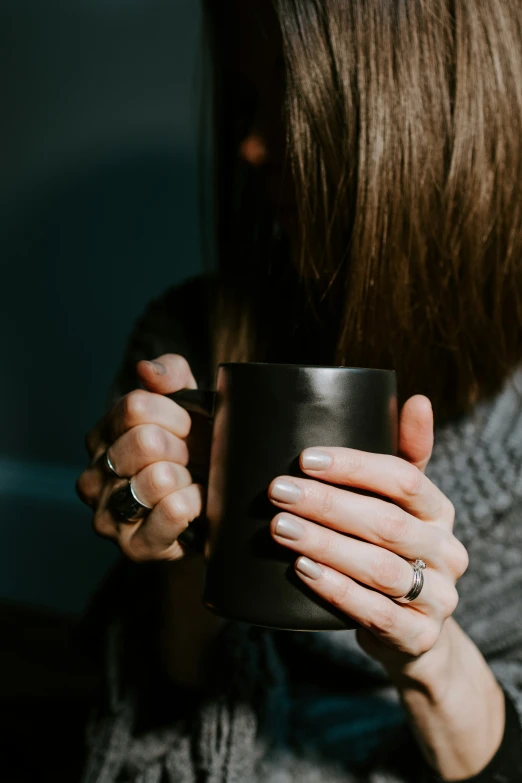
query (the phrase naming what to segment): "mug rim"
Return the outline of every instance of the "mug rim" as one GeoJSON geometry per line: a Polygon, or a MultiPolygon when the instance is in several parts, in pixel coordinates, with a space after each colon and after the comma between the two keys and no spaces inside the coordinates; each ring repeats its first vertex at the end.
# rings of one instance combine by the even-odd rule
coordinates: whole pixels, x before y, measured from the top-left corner
{"type": "Polygon", "coordinates": [[[396,375],[396,371],[392,369],[378,368],[357,367],[334,365],[322,365],[302,364],[267,362],[220,362],[217,367],[259,366],[275,368],[296,369],[310,369],[333,370],[340,370],[352,372],[377,373],[380,374],[384,373],[396,375]]]}

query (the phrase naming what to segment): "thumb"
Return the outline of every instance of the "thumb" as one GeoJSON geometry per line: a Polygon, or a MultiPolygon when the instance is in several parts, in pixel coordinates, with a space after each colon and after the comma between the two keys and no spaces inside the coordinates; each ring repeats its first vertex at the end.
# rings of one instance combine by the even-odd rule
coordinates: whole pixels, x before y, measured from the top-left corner
{"type": "Polygon", "coordinates": [[[164,354],[151,361],[142,360],[137,363],[136,370],[139,378],[146,389],[159,394],[169,394],[184,389],[197,389],[197,384],[187,361],[183,356],[175,354],[164,354]]]}
{"type": "Polygon", "coordinates": [[[433,413],[430,400],[424,395],[415,395],[407,400],[401,410],[399,426],[399,455],[423,471],[428,463],[431,456],[433,445],[433,413]]]}

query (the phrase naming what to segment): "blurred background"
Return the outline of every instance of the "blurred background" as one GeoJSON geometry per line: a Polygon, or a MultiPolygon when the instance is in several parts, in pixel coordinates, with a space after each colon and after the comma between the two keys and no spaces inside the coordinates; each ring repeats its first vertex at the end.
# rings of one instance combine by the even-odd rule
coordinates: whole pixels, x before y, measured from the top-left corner
{"type": "Polygon", "coordinates": [[[201,266],[196,159],[198,138],[201,36],[197,0],[65,0],[42,3],[38,0],[1,0],[0,5],[0,93],[2,100],[0,131],[0,256],[2,260],[0,462],[1,545],[0,552],[0,601],[71,613],[81,611],[95,585],[118,555],[114,545],[96,537],[91,530],[91,513],[77,498],[73,484],[87,462],[83,436],[103,413],[107,390],[119,364],[131,326],[149,300],[173,284],[197,273],[201,266]]]}

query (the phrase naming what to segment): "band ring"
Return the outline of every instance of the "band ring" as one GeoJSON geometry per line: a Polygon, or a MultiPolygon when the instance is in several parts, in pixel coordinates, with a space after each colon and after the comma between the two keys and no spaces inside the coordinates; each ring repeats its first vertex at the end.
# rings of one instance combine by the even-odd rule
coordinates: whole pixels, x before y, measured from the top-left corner
{"type": "Polygon", "coordinates": [[[132,480],[128,479],[125,485],[115,490],[111,495],[107,504],[108,508],[119,521],[133,523],[145,517],[152,509],[141,502],[136,495],[132,485],[132,480]]]}
{"type": "Polygon", "coordinates": [[[109,456],[108,452],[108,448],[104,451],[103,464],[106,471],[111,475],[117,478],[124,478],[119,474],[118,474],[109,456]]]}
{"type": "Polygon", "coordinates": [[[424,585],[424,576],[423,572],[426,568],[426,565],[422,559],[417,558],[412,565],[413,571],[413,581],[410,589],[403,598],[395,599],[399,602],[404,603],[408,603],[416,599],[421,592],[424,585]]]}

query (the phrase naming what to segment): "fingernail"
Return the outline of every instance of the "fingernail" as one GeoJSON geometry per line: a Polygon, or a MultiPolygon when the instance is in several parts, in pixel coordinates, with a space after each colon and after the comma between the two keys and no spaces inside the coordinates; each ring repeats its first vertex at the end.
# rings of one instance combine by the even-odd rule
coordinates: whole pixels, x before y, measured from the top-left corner
{"type": "Polygon", "coordinates": [[[298,540],[304,535],[304,528],[302,524],[296,520],[281,516],[278,520],[275,528],[275,532],[278,536],[292,540],[298,540]]]}
{"type": "Polygon", "coordinates": [[[310,448],[303,451],[301,460],[303,468],[307,469],[320,470],[330,467],[332,463],[332,457],[327,453],[317,449],[310,448]]]}
{"type": "Polygon", "coordinates": [[[279,479],[274,482],[271,491],[271,496],[273,499],[281,502],[294,503],[298,502],[301,496],[301,491],[296,485],[283,479],[279,479]]]}
{"type": "Polygon", "coordinates": [[[166,374],[166,368],[161,362],[154,360],[153,360],[145,362],[148,364],[153,367],[154,372],[160,375],[162,375],[166,374]]]}
{"type": "Polygon", "coordinates": [[[305,556],[301,556],[296,562],[296,569],[303,574],[309,578],[314,579],[318,579],[323,574],[323,570],[320,565],[319,565],[305,556]]]}

